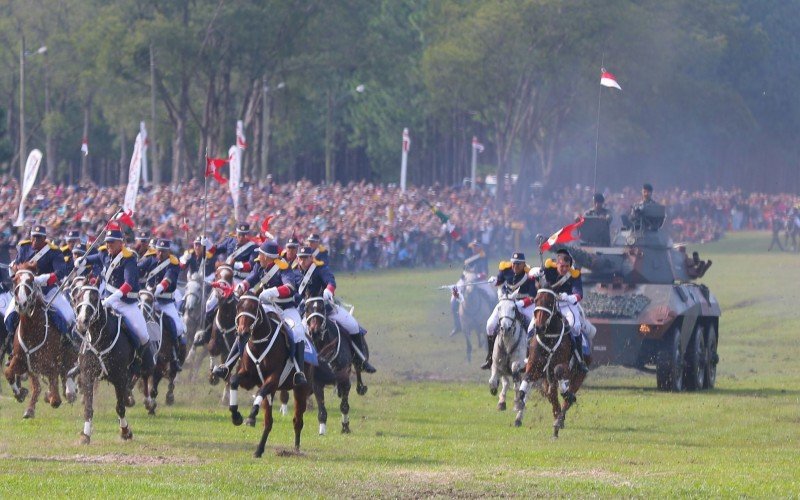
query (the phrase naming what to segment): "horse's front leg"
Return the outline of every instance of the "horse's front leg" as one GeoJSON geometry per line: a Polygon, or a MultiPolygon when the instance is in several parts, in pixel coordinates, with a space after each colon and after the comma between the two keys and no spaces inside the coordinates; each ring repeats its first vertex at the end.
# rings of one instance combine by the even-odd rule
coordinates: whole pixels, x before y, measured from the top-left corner
{"type": "MultiPolygon", "coordinates": [[[[299,451],[300,447],[300,439],[302,430],[304,426],[303,416],[307,406],[307,401],[310,394],[310,389],[308,385],[306,385],[299,388],[295,386],[294,391],[295,405],[293,421],[295,436],[295,449],[299,451]]],[[[309,374],[307,369],[307,378],[309,374]]]]}
{"type": "Polygon", "coordinates": [[[30,418],[34,418],[35,414],[35,408],[38,401],[39,396],[41,392],[41,385],[38,376],[33,373],[34,372],[29,372],[32,390],[31,394],[31,398],[27,408],[22,417],[26,419],[30,418]]]}
{"type": "Polygon", "coordinates": [[[62,401],[60,395],[60,391],[59,380],[60,378],[58,369],[53,369],[47,377],[48,381],[48,388],[47,401],[53,408],[57,408],[61,405],[62,401]]]}
{"type": "MultiPolygon", "coordinates": [[[[559,382],[548,384],[547,397],[551,404],[554,418],[553,429],[553,437],[554,439],[558,438],[558,432],[561,427],[561,423],[559,418],[561,415],[561,408],[558,397],[559,385],[559,382]]],[[[554,378],[555,374],[553,374],[554,378]]]]}
{"type": "Polygon", "coordinates": [[[18,356],[11,355],[9,364],[4,371],[4,374],[11,388],[15,398],[20,403],[24,401],[28,394],[28,389],[21,386],[20,378],[22,374],[24,374],[27,368],[25,362],[18,356]]]}
{"type": "Polygon", "coordinates": [[[274,391],[272,384],[264,384],[258,391],[252,405],[250,414],[246,420],[245,418],[245,424],[254,428],[257,415],[264,400],[269,397],[270,401],[267,404],[272,404],[272,395],[274,391]]]}
{"type": "Polygon", "coordinates": [[[350,408],[349,403],[349,394],[351,387],[350,378],[349,380],[349,373],[347,377],[338,383],[337,389],[341,399],[340,408],[342,415],[342,433],[350,434],[349,419],[349,412],[350,408]]]}
{"type": "Polygon", "coordinates": [[[118,380],[114,382],[114,386],[116,398],[116,411],[119,419],[120,435],[123,440],[130,440],[134,437],[126,419],[126,409],[127,387],[124,380],[118,380]]]}
{"type": "Polygon", "coordinates": [[[357,367],[356,370],[356,375],[357,385],[356,390],[357,394],[362,396],[366,394],[369,387],[363,383],[362,378],[362,373],[361,369],[357,367]]]}
{"type": "Polygon", "coordinates": [[[500,377],[502,386],[500,392],[497,408],[500,411],[506,411],[506,397],[509,384],[509,378],[506,374],[505,376],[500,377]]]}
{"type": "Polygon", "coordinates": [[[319,435],[325,435],[327,431],[327,416],[328,418],[327,410],[325,405],[324,382],[320,381],[319,382],[313,381],[313,390],[318,409],[319,435]]]}
{"type": "Polygon", "coordinates": [[[80,436],[80,442],[87,445],[91,442],[93,415],[94,382],[97,373],[91,368],[88,360],[84,359],[80,380],[81,384],[81,391],[83,392],[84,412],[84,426],[80,436]]]}
{"type": "MultiPolygon", "coordinates": [[[[265,397],[263,398],[264,410],[264,427],[260,441],[254,454],[254,458],[260,458],[263,454],[268,437],[272,429],[273,424],[272,407],[272,403],[274,395],[274,390],[271,392],[267,392],[265,397]]],[[[295,404],[297,404],[297,400],[295,400],[295,404]]]]}

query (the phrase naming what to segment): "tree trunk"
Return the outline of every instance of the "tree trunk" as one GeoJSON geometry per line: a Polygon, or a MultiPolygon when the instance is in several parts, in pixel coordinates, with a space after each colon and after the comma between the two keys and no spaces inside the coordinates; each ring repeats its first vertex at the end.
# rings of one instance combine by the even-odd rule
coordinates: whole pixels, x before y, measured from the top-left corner
{"type": "Polygon", "coordinates": [[[162,182],[160,165],[159,161],[160,157],[157,147],[156,136],[156,102],[155,79],[155,66],[154,49],[151,41],[150,48],[150,74],[151,96],[150,108],[151,116],[151,123],[148,131],[150,158],[149,159],[153,175],[152,180],[153,184],[157,185],[162,182]]]}
{"type": "MultiPolygon", "coordinates": [[[[45,157],[45,165],[46,169],[44,178],[49,181],[53,181],[57,179],[57,166],[58,164],[55,141],[51,128],[52,123],[45,127],[46,140],[45,147],[46,152],[45,157]]],[[[47,63],[47,58],[45,58],[44,89],[45,87],[45,118],[50,118],[52,110],[51,105],[50,76],[49,73],[49,66],[47,63]]]]}
{"type": "Polygon", "coordinates": [[[119,185],[126,185],[129,171],[129,164],[126,160],[126,148],[127,150],[125,132],[124,127],[120,129],[120,150],[119,173],[119,185]]]}

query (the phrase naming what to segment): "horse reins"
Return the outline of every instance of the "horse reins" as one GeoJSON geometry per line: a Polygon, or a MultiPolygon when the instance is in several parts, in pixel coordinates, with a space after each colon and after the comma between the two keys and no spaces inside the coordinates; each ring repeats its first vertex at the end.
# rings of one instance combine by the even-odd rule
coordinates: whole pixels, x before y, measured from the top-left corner
{"type": "Polygon", "coordinates": [[[264,314],[262,310],[260,300],[256,296],[248,294],[240,297],[239,301],[255,301],[257,305],[257,310],[256,315],[246,311],[239,312],[236,317],[236,322],[238,325],[238,319],[243,316],[253,319],[253,323],[248,329],[248,333],[251,333],[250,343],[258,344],[269,341],[269,343],[263,352],[256,358],[251,349],[249,342],[245,347],[245,351],[248,356],[254,363],[261,383],[265,381],[261,367],[261,363],[270,351],[279,335],[280,330],[285,321],[282,318],[278,323],[274,318],[270,318],[276,325],[275,330],[260,340],[252,338],[252,334],[256,325],[263,322],[264,314]]]}
{"type": "MultiPolygon", "coordinates": [[[[82,353],[85,353],[86,349],[92,352],[99,361],[101,372],[104,376],[108,376],[108,370],[103,357],[108,354],[115,346],[120,336],[122,324],[122,319],[120,318],[117,323],[116,335],[108,347],[101,351],[96,348],[92,342],[90,331],[86,336],[81,335],[76,328],[75,333],[82,339],[82,353]]],[[[89,324],[93,324],[98,316],[101,309],[106,313],[105,322],[100,328],[101,337],[106,325],[108,322],[107,312],[105,308],[95,306],[95,304],[89,300],[82,300],[75,308],[80,311],[81,306],[89,307],[93,312],[90,317],[89,324]]],[[[85,297],[85,292],[97,291],[98,295],[98,303],[100,292],[97,287],[89,285],[84,285],[81,289],[85,297]]],[[[96,339],[99,343],[100,338],[96,339]]]]}
{"type": "MultiPolygon", "coordinates": [[[[46,344],[49,332],[49,317],[46,308],[44,311],[45,325],[43,340],[33,348],[29,348],[25,343],[21,333],[21,328],[17,326],[17,337],[19,344],[26,356],[27,364],[29,368],[31,366],[30,357],[46,344]]],[[[14,298],[16,302],[17,291],[20,287],[30,292],[29,303],[33,305],[30,306],[31,310],[35,304],[36,300],[41,293],[35,293],[39,289],[34,280],[33,285],[29,284],[28,280],[21,280],[14,286],[14,298]]],[[[23,269],[16,272],[28,275],[33,277],[34,273],[29,270],[23,269]]],[[[28,315],[28,306],[17,311],[21,315],[23,314],[28,315]]]]}

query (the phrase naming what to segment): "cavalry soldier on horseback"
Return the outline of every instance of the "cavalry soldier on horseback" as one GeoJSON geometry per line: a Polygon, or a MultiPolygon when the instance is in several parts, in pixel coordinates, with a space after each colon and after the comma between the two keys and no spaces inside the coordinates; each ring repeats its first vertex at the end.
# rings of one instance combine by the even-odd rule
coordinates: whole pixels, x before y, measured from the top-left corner
{"type": "MultiPolygon", "coordinates": [[[[496,288],[504,285],[512,292],[516,292],[516,307],[524,319],[523,327],[528,328],[525,322],[530,323],[533,313],[533,298],[536,292],[534,282],[528,274],[529,269],[526,264],[524,253],[516,252],[512,256],[510,261],[502,261],[499,265],[499,272],[494,281],[496,288]]],[[[490,369],[492,365],[492,356],[499,320],[498,303],[486,324],[486,332],[488,337],[487,348],[487,357],[481,369],[490,369]]]]}
{"type": "Polygon", "coordinates": [[[578,364],[578,368],[584,373],[588,373],[588,367],[584,360],[584,356],[589,354],[588,349],[589,345],[583,338],[583,332],[582,315],[578,305],[583,295],[582,281],[580,271],[572,267],[573,263],[573,258],[567,250],[562,248],[556,252],[556,260],[547,259],[544,268],[535,268],[531,270],[531,277],[536,278],[543,276],[554,292],[558,294],[558,304],[559,310],[570,326],[570,333],[572,340],[574,354],[578,364]]]}
{"type": "MultiPolygon", "coordinates": [[[[238,297],[250,290],[256,293],[260,290],[259,299],[265,311],[274,313],[284,320],[292,331],[294,350],[293,354],[298,367],[294,380],[295,385],[306,384],[307,381],[303,372],[305,345],[305,328],[296,306],[296,293],[299,280],[298,274],[291,270],[288,263],[280,257],[278,244],[274,241],[266,241],[259,248],[255,266],[245,279],[235,287],[235,292],[238,297]]],[[[224,379],[241,354],[243,346],[247,344],[247,333],[237,338],[225,363],[214,368],[213,374],[224,379]]]]}
{"type": "Polygon", "coordinates": [[[297,253],[300,245],[298,240],[294,237],[290,237],[287,241],[284,248],[281,253],[281,257],[289,264],[290,269],[296,270],[299,265],[299,260],[297,257],[297,253]]]}
{"type": "MultiPolygon", "coordinates": [[[[460,291],[466,283],[464,272],[468,272],[474,274],[476,280],[485,280],[488,275],[488,260],[482,247],[479,241],[474,240],[467,245],[472,251],[472,255],[464,260],[462,275],[456,285],[452,289],[450,304],[454,323],[454,327],[450,334],[451,337],[462,331],[461,320],[459,314],[459,304],[461,300],[460,291]]],[[[472,285],[483,294],[485,294],[485,299],[490,305],[494,302],[491,296],[491,288],[489,283],[477,285],[472,285]]]]}
{"type": "Polygon", "coordinates": [[[69,230],[65,237],[65,244],[60,247],[63,255],[66,266],[66,274],[71,273],[74,268],[74,261],[72,251],[76,244],[80,242],[81,239],[79,230],[69,230]]]}
{"type": "Polygon", "coordinates": [[[308,246],[312,249],[312,257],[317,260],[322,262],[328,266],[330,259],[329,253],[327,248],[321,244],[322,239],[318,233],[311,233],[307,239],[308,246]]]}
{"type": "Polygon", "coordinates": [[[122,230],[112,227],[105,232],[105,245],[101,246],[98,253],[86,256],[76,261],[76,266],[84,262],[97,267],[98,273],[103,279],[105,297],[102,302],[103,307],[112,309],[123,318],[129,333],[133,336],[132,340],[138,356],[141,360],[141,370],[148,373],[153,370],[155,353],[151,345],[144,316],[138,305],[139,275],[135,253],[124,246],[122,230]]]}
{"type": "Polygon", "coordinates": [[[367,373],[373,373],[377,370],[368,361],[368,348],[365,337],[367,331],[361,327],[354,317],[342,306],[335,304],[334,295],[336,284],[335,278],[330,268],[321,261],[313,257],[315,250],[310,246],[304,246],[297,252],[300,263],[298,270],[302,278],[298,289],[298,295],[316,297],[322,296],[328,304],[329,309],[328,318],[337,323],[347,332],[358,356],[362,361],[358,367],[367,373]]]}
{"type": "MultiPolygon", "coordinates": [[[[35,225],[31,231],[31,239],[20,241],[17,256],[11,265],[12,272],[16,272],[17,265],[24,263],[35,263],[39,273],[34,279],[35,283],[40,286],[45,302],[50,302],[55,314],[52,316],[57,329],[66,339],[75,322],[75,315],[67,299],[58,289],[57,283],[68,274],[63,252],[58,247],[47,240],[46,229],[43,225],[35,225]]],[[[5,325],[8,332],[14,332],[19,316],[15,308],[16,304],[12,297],[5,311],[5,325]]]]}
{"type": "MultiPolygon", "coordinates": [[[[71,253],[73,264],[79,258],[85,256],[87,248],[85,244],[81,243],[78,243],[73,246],[71,253]]],[[[84,277],[88,277],[92,272],[92,266],[88,264],[84,261],[81,261],[81,265],[77,266],[78,270],[75,274],[75,277],[81,276],[84,277]]]]}
{"type": "Polygon", "coordinates": [[[209,283],[213,281],[214,277],[216,257],[220,252],[215,246],[212,246],[209,239],[198,236],[194,241],[192,249],[187,249],[184,254],[179,260],[181,269],[187,269],[187,275],[191,275],[197,272],[201,272],[205,281],[209,283]],[[201,271],[203,256],[204,249],[206,250],[205,261],[205,268],[201,271]]]}
{"type": "MultiPolygon", "coordinates": [[[[177,283],[180,270],[180,261],[170,252],[171,241],[167,239],[159,239],[156,243],[154,252],[140,261],[138,265],[140,275],[144,277],[145,286],[154,292],[155,310],[161,312],[166,321],[163,322],[166,329],[172,337],[173,344],[178,349],[185,351],[187,342],[185,336],[186,328],[176,306],[177,283]]],[[[184,353],[173,352],[172,363],[177,372],[181,370],[181,360],[185,358],[184,353]]]]}
{"type": "Polygon", "coordinates": [[[150,234],[146,231],[139,231],[135,237],[135,242],[132,250],[137,254],[137,260],[145,257],[149,250],[151,250],[150,243],[150,234]]]}
{"type": "Polygon", "coordinates": [[[226,253],[226,263],[234,268],[234,281],[237,285],[252,271],[258,247],[250,238],[250,226],[246,223],[242,223],[237,226],[236,231],[236,238],[230,237],[221,242],[219,246],[222,252],[226,253]]]}

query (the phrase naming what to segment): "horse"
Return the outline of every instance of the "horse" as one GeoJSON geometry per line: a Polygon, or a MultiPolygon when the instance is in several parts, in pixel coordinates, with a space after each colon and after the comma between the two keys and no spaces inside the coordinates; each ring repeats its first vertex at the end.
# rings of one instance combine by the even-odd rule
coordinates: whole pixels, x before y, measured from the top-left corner
{"type": "MultiPolygon", "coordinates": [[[[458,312],[466,344],[466,360],[471,363],[472,348],[471,335],[473,331],[477,336],[479,348],[483,348],[486,343],[485,332],[485,327],[487,319],[492,313],[496,302],[492,302],[485,290],[481,289],[478,285],[458,287],[462,299],[459,304],[458,312]]],[[[464,283],[475,283],[478,279],[478,274],[466,270],[463,275],[463,279],[464,283]]]]}
{"type": "MultiPolygon", "coordinates": [[[[292,389],[294,397],[294,411],[293,422],[295,437],[294,444],[297,451],[300,446],[300,438],[304,423],[303,416],[311,390],[310,385],[294,386],[292,374],[296,371],[296,366],[290,352],[290,345],[294,343],[288,327],[274,312],[266,312],[255,295],[246,294],[239,298],[236,318],[237,334],[242,335],[249,333],[250,337],[241,358],[238,369],[230,378],[230,410],[232,423],[237,426],[244,422],[238,408],[237,398],[239,385],[247,390],[259,385],[259,389],[246,423],[254,427],[260,404],[264,403],[264,431],[254,454],[255,458],[262,457],[273,423],[272,408],[275,391],[282,389],[292,389]]],[[[304,370],[308,381],[312,380],[313,368],[307,363],[304,370]]]]}
{"type": "Polygon", "coordinates": [[[495,396],[498,392],[498,384],[502,381],[502,387],[500,391],[497,408],[500,412],[506,410],[506,395],[510,381],[512,382],[518,399],[518,392],[520,380],[520,374],[525,366],[525,359],[527,348],[527,343],[525,339],[525,330],[516,307],[516,293],[509,294],[507,288],[498,303],[498,332],[492,355],[492,368],[489,383],[490,393],[495,396]]]}
{"type": "Polygon", "coordinates": [[[84,427],[80,437],[82,444],[89,444],[91,440],[93,420],[94,387],[98,379],[107,379],[115,389],[116,400],[116,411],[119,417],[120,435],[124,441],[134,437],[126,418],[126,406],[129,402],[130,382],[131,376],[129,368],[133,361],[135,351],[131,342],[122,331],[123,320],[101,305],[99,289],[93,285],[85,285],[81,287],[76,308],[76,329],[82,340],[80,356],[81,387],[84,394],[84,427]]]}
{"type": "Polygon", "coordinates": [[[305,303],[305,315],[304,320],[309,334],[318,353],[319,364],[314,371],[313,389],[318,408],[319,435],[325,435],[327,428],[327,411],[325,405],[324,389],[326,385],[335,385],[337,389],[337,395],[341,398],[340,409],[342,416],[342,433],[350,433],[349,420],[349,394],[351,386],[351,366],[353,359],[353,352],[346,332],[343,333],[338,324],[333,321],[328,321],[325,300],[321,297],[307,297],[305,303]]]}
{"type": "Polygon", "coordinates": [[[162,378],[168,378],[168,388],[165,401],[168,406],[174,404],[174,397],[175,379],[178,372],[173,360],[182,362],[186,354],[185,349],[180,345],[176,345],[175,341],[169,331],[165,336],[164,318],[163,314],[155,309],[155,298],[153,292],[147,289],[141,289],[139,293],[140,306],[148,325],[155,322],[160,333],[160,339],[151,380],[146,377],[142,377],[145,390],[149,387],[150,404],[145,404],[149,414],[154,415],[157,404],[158,386],[162,378]]]}
{"type": "MultiPolygon", "coordinates": [[[[201,274],[198,272],[191,275],[187,283],[183,299],[182,314],[182,318],[186,327],[187,335],[193,338],[196,332],[203,336],[204,303],[203,298],[208,296],[210,292],[201,274]]],[[[184,371],[188,373],[190,381],[193,381],[207,350],[201,345],[197,345],[193,344],[189,350],[184,367],[184,371]]]]}
{"type": "Polygon", "coordinates": [[[15,399],[19,402],[23,402],[28,393],[27,389],[20,387],[20,377],[27,372],[30,377],[32,388],[31,399],[23,417],[27,419],[35,417],[35,407],[41,391],[39,375],[48,378],[49,388],[45,395],[45,400],[54,408],[58,408],[62,402],[59,393],[59,376],[68,402],[73,403],[76,399],[76,384],[69,372],[77,361],[77,354],[69,342],[62,342],[61,336],[50,323],[50,318],[46,311],[46,304],[40,287],[35,283],[36,263],[23,263],[18,266],[13,278],[13,294],[19,316],[19,323],[15,332],[10,362],[3,373],[11,386],[15,399]]]}
{"type": "MultiPolygon", "coordinates": [[[[525,369],[524,380],[520,388],[515,426],[521,426],[523,413],[527,396],[526,392],[530,384],[542,379],[542,392],[551,403],[554,418],[553,429],[553,438],[558,438],[559,430],[564,428],[566,412],[577,400],[575,395],[587,375],[579,370],[573,359],[572,342],[567,321],[561,314],[557,306],[557,295],[548,284],[544,283],[537,292],[533,317],[534,334],[530,341],[528,352],[528,359],[525,369]],[[562,394],[563,404],[559,404],[558,393],[562,394]]],[[[587,366],[591,363],[591,356],[584,356],[587,366]]]]}
{"type": "MultiPolygon", "coordinates": [[[[212,292],[218,297],[218,305],[211,328],[211,333],[207,347],[211,360],[211,365],[213,368],[213,359],[218,356],[222,364],[226,361],[234,342],[236,333],[237,295],[224,291],[232,289],[234,273],[232,267],[220,262],[215,271],[215,286],[212,284],[212,292]]],[[[209,376],[209,383],[216,386],[219,382],[219,378],[211,372],[209,376]]]]}

